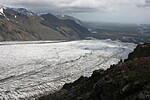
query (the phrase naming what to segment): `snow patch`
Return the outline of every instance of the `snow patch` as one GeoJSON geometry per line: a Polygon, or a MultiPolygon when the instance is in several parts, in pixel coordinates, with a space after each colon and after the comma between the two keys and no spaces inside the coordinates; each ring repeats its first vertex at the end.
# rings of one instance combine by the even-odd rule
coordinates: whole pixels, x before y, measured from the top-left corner
{"type": "Polygon", "coordinates": [[[0,8],[0,15],[3,15],[4,14],[3,9],[4,8],[0,8]]]}
{"type": "Polygon", "coordinates": [[[63,19],[65,15],[61,15],[61,16],[63,19]]]}
{"type": "Polygon", "coordinates": [[[4,13],[4,8],[0,8],[0,15],[3,16],[8,20],[9,20],[4,13]]]}

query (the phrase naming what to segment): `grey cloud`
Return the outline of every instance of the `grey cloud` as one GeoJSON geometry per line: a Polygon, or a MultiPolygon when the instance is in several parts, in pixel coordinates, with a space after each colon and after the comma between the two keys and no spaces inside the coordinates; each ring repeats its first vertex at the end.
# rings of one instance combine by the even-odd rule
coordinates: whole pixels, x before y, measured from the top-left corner
{"type": "Polygon", "coordinates": [[[150,6],[150,0],[145,0],[143,5],[139,5],[138,7],[146,7],[150,6]]]}
{"type": "Polygon", "coordinates": [[[95,12],[99,10],[95,8],[88,8],[84,7],[86,8],[78,7],[70,7],[68,8],[63,8],[66,9],[62,12],[69,13],[77,13],[90,12],[95,12]]]}
{"type": "Polygon", "coordinates": [[[48,4],[50,5],[44,4],[35,4],[37,5],[28,4],[30,5],[26,4],[22,4],[22,7],[26,8],[30,8],[29,9],[39,13],[47,12],[46,13],[48,12],[53,13],[77,13],[90,12],[94,12],[98,11],[98,10],[94,8],[90,8],[86,7],[88,8],[76,7],[57,7],[56,5],[52,5],[48,4]]]}
{"type": "MultiPolygon", "coordinates": [[[[126,6],[132,5],[136,5],[140,3],[145,0],[138,0],[140,1],[134,0],[103,0],[10,0],[0,0],[0,2],[4,4],[13,6],[14,7],[24,7],[39,13],[43,12],[60,13],[77,13],[90,12],[103,11],[107,11],[111,9],[112,10],[116,9],[115,7],[121,6],[125,5],[126,6]]],[[[149,5],[149,0],[146,0],[147,5],[149,5]]]]}
{"type": "MultiPolygon", "coordinates": [[[[78,7],[74,6],[70,6],[71,3],[72,5],[73,1],[62,1],[62,0],[59,2],[43,1],[39,0],[39,1],[37,0],[36,2],[32,0],[30,1],[26,1],[26,2],[22,0],[19,1],[21,2],[11,2],[11,6],[16,7],[22,7],[30,9],[28,10],[33,10],[34,12],[41,13],[48,13],[46,12],[55,13],[78,13],[89,12],[93,12],[98,11],[97,8],[85,7],[80,7],[80,6],[78,7]]],[[[55,0],[57,1],[59,0],[55,0]]],[[[9,5],[8,3],[7,5],[9,5]]]]}
{"type": "Polygon", "coordinates": [[[149,6],[150,6],[150,0],[145,0],[145,2],[146,4],[144,5],[149,6]]]}

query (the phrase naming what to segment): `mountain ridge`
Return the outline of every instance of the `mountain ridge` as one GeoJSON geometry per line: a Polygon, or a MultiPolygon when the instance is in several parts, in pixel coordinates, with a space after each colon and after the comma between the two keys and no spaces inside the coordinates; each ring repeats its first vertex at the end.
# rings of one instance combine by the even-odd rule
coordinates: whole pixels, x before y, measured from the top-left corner
{"type": "Polygon", "coordinates": [[[70,20],[74,20],[77,24],[82,25],[82,22],[78,19],[68,15],[63,15],[55,14],[56,17],[63,20],[70,19],[70,20]]]}
{"type": "Polygon", "coordinates": [[[4,9],[6,8],[0,8],[3,9],[4,15],[0,15],[0,41],[17,41],[34,40],[75,40],[82,39],[90,34],[90,33],[87,29],[80,25],[76,23],[75,22],[75,21],[67,19],[66,20],[62,20],[49,13],[50,14],[45,14],[41,15],[35,14],[30,11],[23,9],[25,8],[19,8],[22,10],[18,11],[16,9],[10,8],[4,9]],[[53,20],[54,18],[55,20],[55,21],[53,20]]]}

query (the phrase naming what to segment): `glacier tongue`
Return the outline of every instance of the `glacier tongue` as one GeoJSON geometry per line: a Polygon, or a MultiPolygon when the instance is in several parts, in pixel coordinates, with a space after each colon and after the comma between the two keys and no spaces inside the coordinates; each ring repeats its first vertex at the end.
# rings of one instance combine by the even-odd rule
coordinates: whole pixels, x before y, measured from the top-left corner
{"type": "Polygon", "coordinates": [[[121,59],[127,58],[127,56],[136,46],[136,44],[130,43],[123,43],[118,41],[104,40],[81,40],[83,41],[62,42],[58,43],[42,42],[32,42],[31,44],[28,42],[24,42],[24,44],[19,42],[5,42],[7,43],[1,42],[0,45],[0,74],[0,99],[8,100],[29,99],[34,98],[41,95],[54,92],[58,90],[65,84],[76,80],[81,76],[90,76],[94,70],[102,68],[103,69],[107,69],[111,65],[117,63],[121,59]]]}

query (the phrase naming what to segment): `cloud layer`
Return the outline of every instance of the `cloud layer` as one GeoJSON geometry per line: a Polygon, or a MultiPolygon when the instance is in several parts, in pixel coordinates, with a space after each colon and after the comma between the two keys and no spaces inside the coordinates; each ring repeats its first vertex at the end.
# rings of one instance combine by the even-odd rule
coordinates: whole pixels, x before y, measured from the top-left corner
{"type": "Polygon", "coordinates": [[[146,6],[150,6],[150,0],[145,0],[146,6]]]}
{"type": "Polygon", "coordinates": [[[37,13],[47,13],[66,14],[71,15],[85,21],[91,21],[112,22],[139,23],[146,23],[150,24],[150,12],[149,14],[150,8],[150,0],[0,0],[1,5],[12,7],[23,7],[33,11],[37,13]]]}
{"type": "Polygon", "coordinates": [[[7,5],[15,7],[25,7],[35,11],[44,12],[42,11],[48,12],[46,11],[53,12],[65,12],[70,13],[68,12],[75,13],[87,12],[104,11],[109,11],[118,10],[122,7],[134,7],[147,5],[147,7],[150,3],[150,0],[10,0],[0,0],[1,4],[7,5]]]}

